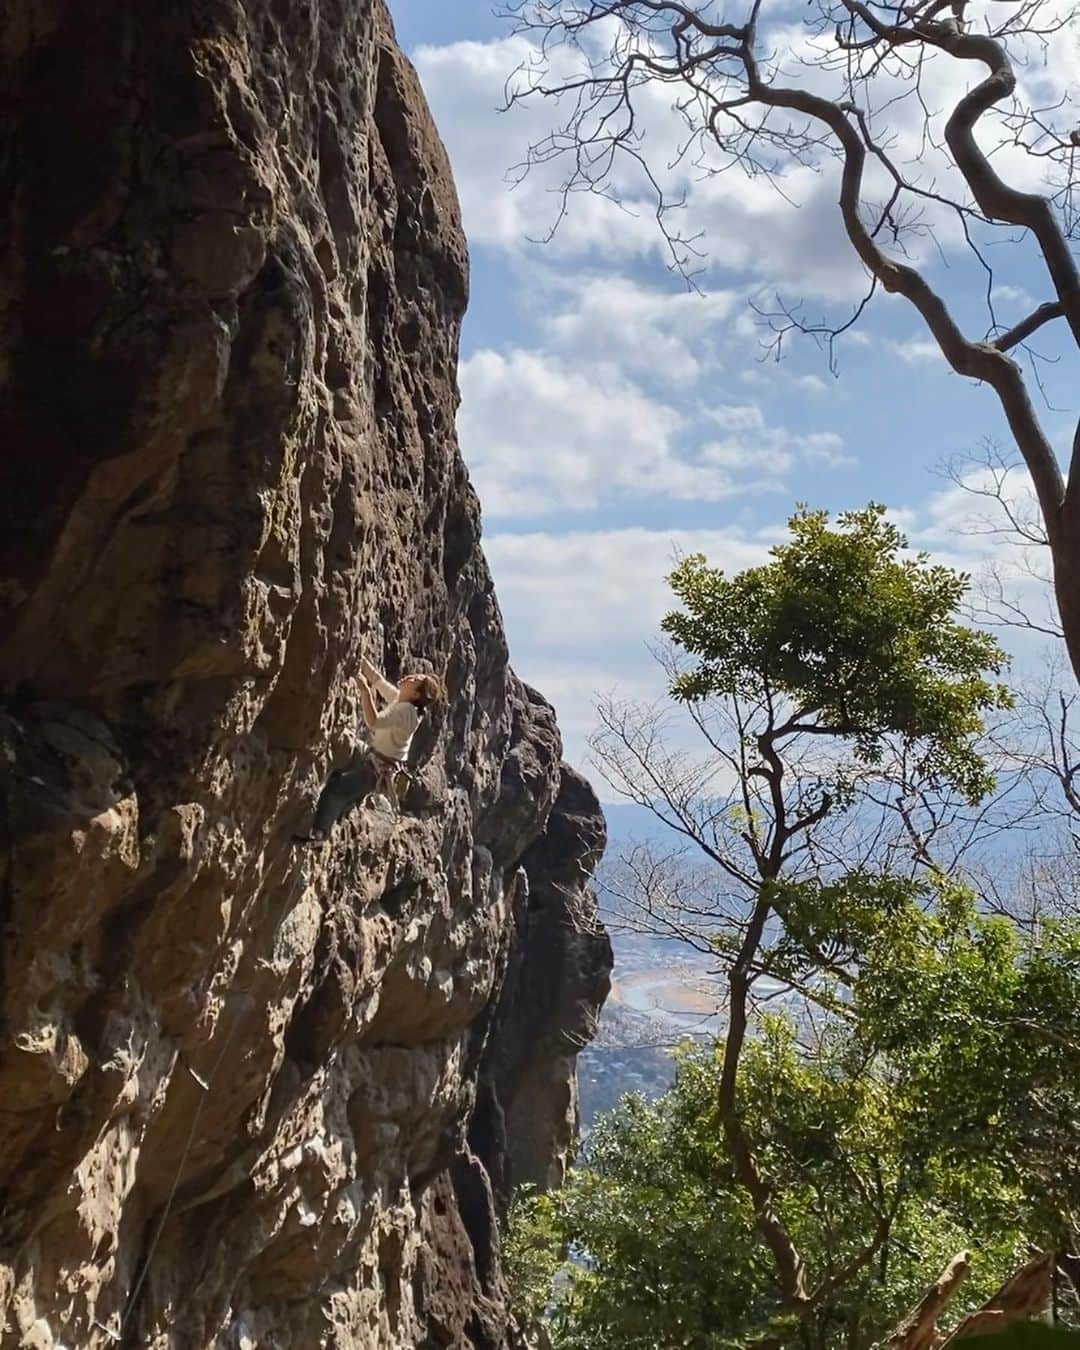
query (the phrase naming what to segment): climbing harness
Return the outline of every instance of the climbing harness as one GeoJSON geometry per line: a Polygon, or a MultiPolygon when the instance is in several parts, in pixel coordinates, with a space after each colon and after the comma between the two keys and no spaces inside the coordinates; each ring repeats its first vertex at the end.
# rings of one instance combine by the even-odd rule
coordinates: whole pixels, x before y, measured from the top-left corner
{"type": "Polygon", "coordinates": [[[380,787],[386,788],[393,814],[400,815],[405,798],[414,781],[414,777],[401,761],[388,759],[372,749],[370,752],[376,765],[377,774],[375,787],[364,799],[365,805],[380,787]]]}

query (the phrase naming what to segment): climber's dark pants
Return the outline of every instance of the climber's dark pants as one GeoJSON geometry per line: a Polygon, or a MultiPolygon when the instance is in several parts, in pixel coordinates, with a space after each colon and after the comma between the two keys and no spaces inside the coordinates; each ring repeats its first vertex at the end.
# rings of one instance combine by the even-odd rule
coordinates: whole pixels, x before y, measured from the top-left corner
{"type": "Polygon", "coordinates": [[[314,816],[313,829],[325,835],[349,810],[375,787],[379,774],[369,755],[357,755],[347,768],[332,771],[319,797],[314,816]]]}
{"type": "Polygon", "coordinates": [[[313,831],[326,835],[354,805],[382,784],[388,787],[393,795],[397,795],[396,779],[403,766],[381,758],[370,751],[359,751],[346,768],[332,771],[319,797],[314,816],[313,831]]]}

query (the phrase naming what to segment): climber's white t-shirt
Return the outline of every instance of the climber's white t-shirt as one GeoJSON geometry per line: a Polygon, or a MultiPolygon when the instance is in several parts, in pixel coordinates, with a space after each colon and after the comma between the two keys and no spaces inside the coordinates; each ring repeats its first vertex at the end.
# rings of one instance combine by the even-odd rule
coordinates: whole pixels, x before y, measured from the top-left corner
{"type": "Polygon", "coordinates": [[[410,702],[394,701],[377,713],[374,726],[369,733],[374,751],[386,759],[402,762],[407,760],[412,739],[418,727],[420,718],[415,705],[410,702]]]}

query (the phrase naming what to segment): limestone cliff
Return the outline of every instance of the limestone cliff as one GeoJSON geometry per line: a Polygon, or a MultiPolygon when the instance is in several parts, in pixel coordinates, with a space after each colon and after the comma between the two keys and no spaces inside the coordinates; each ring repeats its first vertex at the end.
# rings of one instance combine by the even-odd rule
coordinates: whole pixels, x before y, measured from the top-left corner
{"type": "Polygon", "coordinates": [[[10,0],[0,12],[0,170],[6,227],[0,239],[0,796],[2,837],[0,1083],[0,1347],[504,1347],[513,1344],[493,1227],[493,1183],[559,1178],[575,1117],[572,1060],[606,992],[610,953],[586,888],[604,833],[592,791],[564,766],[552,709],[514,677],[479,537],[478,509],[454,441],[456,343],[467,292],[467,259],[447,159],[380,0],[10,0]],[[293,848],[328,770],[348,756],[358,712],[354,670],[364,654],[395,674],[414,665],[446,671],[450,704],[417,738],[422,770],[399,817],[376,795],[318,849],[293,848]]]}

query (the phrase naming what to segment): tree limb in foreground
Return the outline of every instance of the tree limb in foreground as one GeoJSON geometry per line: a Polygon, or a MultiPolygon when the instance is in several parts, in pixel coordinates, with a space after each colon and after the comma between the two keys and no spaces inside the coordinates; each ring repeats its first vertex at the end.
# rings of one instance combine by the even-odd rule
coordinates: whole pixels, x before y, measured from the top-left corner
{"type": "MultiPolygon", "coordinates": [[[[1077,160],[1080,138],[1064,99],[1051,109],[1026,106],[1017,91],[1016,64],[1070,29],[1076,13],[1052,0],[1012,0],[994,5],[942,0],[887,5],[873,0],[820,0],[802,29],[806,42],[793,54],[789,29],[777,50],[765,0],[743,0],[737,14],[711,0],[508,0],[503,7],[519,31],[538,40],[537,57],[509,85],[508,103],[539,95],[571,109],[558,128],[530,149],[529,165],[565,159],[571,166],[562,186],[562,215],[575,191],[590,190],[618,199],[617,165],[627,160],[643,175],[656,204],[656,216],[677,265],[687,270],[699,251],[671,226],[672,211],[683,203],[665,191],[661,168],[646,157],[647,90],[662,85],[686,131],[674,161],[705,177],[739,168],[752,177],[766,176],[784,195],[786,171],[798,167],[818,169],[831,155],[840,165],[839,222],[869,277],[868,300],[877,288],[904,298],[919,315],[953,372],[992,388],[1032,480],[1051,553],[1055,594],[1073,670],[1080,678],[1080,419],[1064,473],[1031,395],[1025,370],[1012,354],[1050,325],[1064,325],[1074,349],[1080,349],[1080,275],[1071,245],[1080,230],[1077,160]],[[966,332],[943,297],[904,252],[911,231],[927,233],[926,210],[956,219],[985,279],[990,322],[985,331],[966,332]],[[1018,259],[1032,240],[1043,268],[1046,292],[1028,316],[1004,329],[994,314],[995,269],[983,244],[986,234],[1018,259]],[[941,61],[972,68],[974,83],[954,103],[944,121],[944,146],[937,146],[930,106],[938,91],[923,89],[928,70],[941,61]],[[915,99],[924,120],[923,149],[948,153],[949,183],[919,171],[899,142],[899,108],[915,99]],[[1006,167],[1022,155],[1038,171],[1041,193],[1010,181],[1006,167]],[[871,201],[870,165],[885,173],[885,202],[871,201]],[[818,91],[833,80],[832,97],[818,91]]],[[[771,316],[777,352],[785,334],[795,329],[831,341],[862,313],[866,300],[844,324],[808,323],[788,306],[771,316]]]]}

